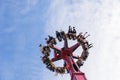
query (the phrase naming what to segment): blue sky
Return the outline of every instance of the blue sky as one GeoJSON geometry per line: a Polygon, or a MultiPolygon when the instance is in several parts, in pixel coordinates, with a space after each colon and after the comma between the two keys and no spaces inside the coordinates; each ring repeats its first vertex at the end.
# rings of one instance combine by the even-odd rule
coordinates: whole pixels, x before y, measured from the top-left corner
{"type": "MultiPolygon", "coordinates": [[[[120,40],[120,6],[120,1],[118,0],[90,0],[92,1],[86,0],[51,0],[53,1],[47,0],[1,0],[0,3],[0,63],[0,80],[70,80],[70,78],[68,74],[63,75],[55,76],[55,73],[53,73],[46,69],[44,64],[40,61],[40,55],[39,47],[38,47],[40,43],[45,44],[44,38],[49,34],[54,36],[54,32],[61,29],[67,31],[68,26],[70,25],[75,26],[78,32],[86,32],[86,31],[91,34],[91,38],[88,38],[89,41],[94,43],[94,48],[91,49],[90,52],[91,53],[88,59],[85,63],[81,70],[86,73],[87,79],[90,80],[120,80],[119,76],[120,74],[120,53],[119,55],[120,49],[119,50],[120,40]],[[112,71],[113,72],[112,76],[110,76],[112,71]]],[[[77,54],[80,51],[76,51],[77,54]]]]}
{"type": "Polygon", "coordinates": [[[49,1],[40,0],[1,0],[0,3],[0,49],[1,47],[0,52],[0,80],[38,80],[42,80],[42,76],[41,71],[42,73],[42,67],[40,59],[39,44],[43,42],[44,40],[44,35],[45,17],[46,19],[45,15],[44,15],[48,6],[49,1]]]}

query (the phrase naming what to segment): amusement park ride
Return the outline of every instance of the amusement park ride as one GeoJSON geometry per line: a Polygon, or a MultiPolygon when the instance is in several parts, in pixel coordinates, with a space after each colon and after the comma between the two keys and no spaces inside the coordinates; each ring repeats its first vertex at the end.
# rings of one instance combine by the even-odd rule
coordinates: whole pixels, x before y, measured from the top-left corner
{"type": "Polygon", "coordinates": [[[72,28],[70,25],[69,28],[68,33],[63,32],[65,31],[59,31],[61,32],[56,31],[56,38],[55,38],[51,36],[47,36],[50,37],[45,39],[47,44],[47,46],[42,46],[40,43],[40,49],[42,53],[43,54],[42,59],[41,59],[48,69],[54,72],[61,73],[59,74],[69,73],[71,77],[71,80],[87,80],[84,73],[79,70],[79,69],[83,64],[85,60],[86,62],[86,58],[87,58],[89,54],[88,50],[92,47],[92,44],[89,44],[87,40],[86,39],[89,35],[86,36],[87,32],[85,34],[79,33],[77,36],[76,33],[75,27],[72,28]],[[72,53],[80,46],[82,46],[82,48],[83,50],[81,55],[80,56],[76,56],[72,53]],[[64,61],[63,67],[57,67],[52,63],[55,61],[61,60],[62,58],[64,61]],[[59,48],[55,45],[57,44],[56,39],[57,38],[59,42],[64,41],[64,46],[61,48],[59,48]],[[68,47],[68,40],[77,40],[77,43],[70,47],[68,47]],[[49,59],[50,53],[52,48],[54,52],[54,57],[50,59],[50,57],[49,59]],[[74,59],[78,59],[77,60],[75,63],[74,59]]]}

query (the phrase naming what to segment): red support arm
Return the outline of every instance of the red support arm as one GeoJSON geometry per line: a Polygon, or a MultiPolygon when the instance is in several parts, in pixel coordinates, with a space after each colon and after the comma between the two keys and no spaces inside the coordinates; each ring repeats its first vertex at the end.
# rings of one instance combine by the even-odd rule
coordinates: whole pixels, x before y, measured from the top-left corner
{"type": "Polygon", "coordinates": [[[76,43],[76,44],[70,47],[70,49],[73,53],[80,45],[80,43],[76,43]]]}
{"type": "Polygon", "coordinates": [[[59,55],[61,54],[57,55],[53,58],[51,60],[52,62],[62,59],[61,55],[59,55]]]}
{"type": "Polygon", "coordinates": [[[57,51],[61,52],[61,48],[58,47],[54,45],[52,48],[53,49],[57,51]]]}
{"type": "Polygon", "coordinates": [[[68,48],[68,42],[66,37],[65,36],[64,43],[64,48],[68,48]]]}

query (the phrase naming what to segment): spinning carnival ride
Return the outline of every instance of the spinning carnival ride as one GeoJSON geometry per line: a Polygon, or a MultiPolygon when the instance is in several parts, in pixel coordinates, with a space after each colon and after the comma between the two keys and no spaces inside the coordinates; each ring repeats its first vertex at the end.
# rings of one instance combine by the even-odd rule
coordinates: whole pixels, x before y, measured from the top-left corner
{"type": "Polygon", "coordinates": [[[88,56],[89,54],[88,50],[92,47],[92,44],[89,44],[87,40],[86,39],[89,35],[86,36],[87,32],[85,34],[79,33],[77,36],[76,33],[75,27],[72,28],[70,25],[69,28],[68,33],[63,32],[65,31],[59,31],[61,32],[56,31],[56,38],[55,38],[51,36],[47,36],[50,38],[46,39],[48,38],[45,39],[47,44],[46,46],[42,46],[40,43],[40,49],[43,55],[41,61],[42,59],[42,62],[47,66],[45,67],[54,72],[56,72],[62,74],[66,73],[70,73],[71,79],[72,80],[87,80],[84,73],[79,70],[80,66],[81,67],[88,56]],[[62,58],[64,61],[63,67],[57,67],[52,63],[55,61],[61,60],[62,58]],[[80,46],[81,46],[83,50],[80,56],[74,56],[73,52],[79,47],[80,46]],[[68,47],[68,40],[77,40],[77,43],[70,47],[68,47]],[[61,48],[57,47],[56,44],[57,44],[56,40],[57,38],[59,42],[64,41],[64,46],[61,48]],[[49,59],[51,58],[49,58],[50,54],[52,48],[54,52],[54,54],[53,58],[49,59]],[[75,63],[74,59],[78,59],[77,60],[75,63]]]}

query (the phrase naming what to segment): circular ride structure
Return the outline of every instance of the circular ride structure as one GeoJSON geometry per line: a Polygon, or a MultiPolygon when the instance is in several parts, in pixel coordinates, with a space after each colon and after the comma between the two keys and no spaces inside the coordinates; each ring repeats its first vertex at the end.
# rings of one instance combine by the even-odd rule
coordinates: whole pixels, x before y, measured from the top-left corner
{"type": "Polygon", "coordinates": [[[73,29],[70,25],[69,28],[69,29],[67,33],[66,33],[63,31],[56,31],[56,38],[52,37],[53,36],[48,35],[49,38],[44,39],[46,40],[46,44],[48,45],[44,46],[43,47],[40,43],[40,47],[39,45],[41,51],[43,55],[41,58],[42,61],[50,71],[56,72],[62,74],[66,73],[70,73],[71,79],[72,80],[87,80],[83,72],[82,72],[78,69],[83,65],[84,61],[86,61],[87,58],[89,54],[88,50],[92,47],[92,44],[89,44],[87,40],[86,39],[86,38],[91,35],[87,35],[86,36],[87,32],[83,34],[84,33],[79,33],[77,36],[76,33],[77,33],[74,26],[73,29]],[[80,56],[76,56],[72,53],[80,46],[81,46],[83,50],[80,56]],[[57,67],[52,63],[59,60],[63,59],[64,61],[64,63],[62,67],[57,67]],[[77,40],[77,43],[70,47],[68,47],[68,40],[77,40]],[[61,48],[57,47],[56,44],[57,44],[56,40],[57,38],[59,42],[64,41],[64,46],[61,48]],[[50,54],[52,48],[54,52],[54,54],[53,58],[49,59],[51,58],[49,58],[50,54]],[[74,59],[78,59],[77,60],[75,63],[74,59]]]}

